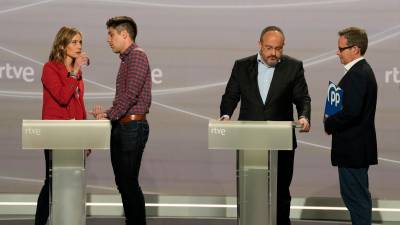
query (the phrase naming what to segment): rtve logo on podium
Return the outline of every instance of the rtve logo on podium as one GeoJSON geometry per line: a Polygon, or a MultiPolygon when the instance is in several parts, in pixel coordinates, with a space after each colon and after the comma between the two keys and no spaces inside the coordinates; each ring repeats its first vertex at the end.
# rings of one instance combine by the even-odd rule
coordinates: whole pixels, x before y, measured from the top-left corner
{"type": "Polygon", "coordinates": [[[211,134],[225,136],[226,134],[226,130],[223,128],[213,127],[210,132],[211,134]]]}
{"type": "Polygon", "coordinates": [[[25,128],[25,130],[24,130],[26,135],[33,135],[40,136],[41,134],[41,129],[39,128],[25,128]]]}

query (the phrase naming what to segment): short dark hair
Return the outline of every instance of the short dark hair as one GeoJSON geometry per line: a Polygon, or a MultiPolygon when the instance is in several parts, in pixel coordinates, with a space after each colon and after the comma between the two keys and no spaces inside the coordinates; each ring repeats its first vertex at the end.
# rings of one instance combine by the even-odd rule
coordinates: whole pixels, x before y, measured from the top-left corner
{"type": "Polygon", "coordinates": [[[365,54],[368,47],[368,39],[367,34],[365,30],[357,27],[350,27],[343,29],[338,32],[338,35],[341,36],[345,37],[347,40],[347,45],[350,46],[356,46],[360,48],[360,52],[362,56],[363,55],[365,54]]]}
{"type": "Polygon", "coordinates": [[[118,16],[109,19],[106,24],[107,28],[111,28],[110,27],[115,29],[119,32],[123,31],[121,30],[126,30],[133,41],[135,41],[137,34],[137,26],[133,19],[131,17],[125,16],[118,16]]]}
{"type": "Polygon", "coordinates": [[[261,33],[260,38],[260,43],[262,40],[262,38],[265,33],[270,31],[274,31],[278,32],[282,34],[284,41],[285,39],[285,37],[283,32],[281,28],[277,26],[268,26],[264,28],[261,33]]]}

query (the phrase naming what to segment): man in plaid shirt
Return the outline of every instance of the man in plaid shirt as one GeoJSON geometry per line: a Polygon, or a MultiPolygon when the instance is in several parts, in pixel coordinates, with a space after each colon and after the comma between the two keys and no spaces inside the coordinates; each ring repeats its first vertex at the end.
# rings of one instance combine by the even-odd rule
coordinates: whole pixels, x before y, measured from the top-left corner
{"type": "Polygon", "coordinates": [[[112,107],[104,112],[102,110],[100,106],[95,106],[92,113],[98,119],[110,119],[112,124],[110,149],[112,165],[115,176],[115,181],[122,199],[126,220],[126,225],[146,225],[145,204],[143,193],[139,184],[138,179],[142,156],[149,134],[149,127],[146,118],[151,102],[151,77],[149,63],[145,52],[134,42],[137,34],[137,26],[131,17],[121,16],[109,19],[106,24],[108,31],[108,42],[113,52],[119,54],[121,61],[116,83],[116,92],[112,107]]]}

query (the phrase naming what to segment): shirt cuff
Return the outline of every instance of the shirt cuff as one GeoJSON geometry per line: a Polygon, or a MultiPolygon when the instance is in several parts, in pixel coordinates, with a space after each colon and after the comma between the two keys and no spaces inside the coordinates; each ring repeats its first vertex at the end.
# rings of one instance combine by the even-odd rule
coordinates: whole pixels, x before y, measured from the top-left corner
{"type": "Polygon", "coordinates": [[[224,115],[219,118],[223,119],[222,118],[230,120],[230,116],[228,115],[224,115]]]}

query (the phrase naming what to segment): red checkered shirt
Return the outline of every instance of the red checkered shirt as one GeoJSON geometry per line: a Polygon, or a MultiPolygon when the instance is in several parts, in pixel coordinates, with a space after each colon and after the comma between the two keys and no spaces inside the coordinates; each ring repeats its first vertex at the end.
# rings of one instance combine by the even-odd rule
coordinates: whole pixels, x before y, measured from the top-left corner
{"type": "Polygon", "coordinates": [[[136,44],[132,44],[127,50],[120,54],[121,62],[116,82],[116,92],[112,107],[106,111],[107,117],[111,120],[117,120],[126,115],[135,114],[148,114],[151,102],[151,73],[148,60],[146,54],[136,44]]]}

